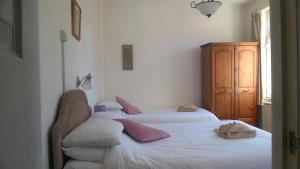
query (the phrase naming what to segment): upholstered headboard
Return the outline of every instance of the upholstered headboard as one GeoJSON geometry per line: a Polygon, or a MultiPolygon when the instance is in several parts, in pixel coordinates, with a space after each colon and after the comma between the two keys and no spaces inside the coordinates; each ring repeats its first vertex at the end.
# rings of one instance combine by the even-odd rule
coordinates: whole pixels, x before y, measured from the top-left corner
{"type": "Polygon", "coordinates": [[[67,135],[76,127],[89,118],[91,114],[91,110],[88,104],[86,96],[84,92],[80,90],[73,90],[65,93],[62,97],[60,103],[57,120],[56,121],[53,127],[52,132],[52,143],[53,153],[54,169],[63,169],[65,163],[67,158],[64,155],[62,151],[62,142],[63,138],[67,135]]]}

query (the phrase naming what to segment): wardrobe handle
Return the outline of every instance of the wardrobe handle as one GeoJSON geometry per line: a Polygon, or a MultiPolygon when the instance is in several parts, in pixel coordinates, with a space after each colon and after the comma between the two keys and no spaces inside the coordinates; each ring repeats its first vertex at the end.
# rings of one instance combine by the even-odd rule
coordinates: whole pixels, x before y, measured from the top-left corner
{"type": "Polygon", "coordinates": [[[221,90],[220,93],[222,94],[226,93],[226,92],[225,88],[224,90],[221,90]]]}
{"type": "Polygon", "coordinates": [[[243,93],[247,93],[251,90],[242,90],[243,93]]]}

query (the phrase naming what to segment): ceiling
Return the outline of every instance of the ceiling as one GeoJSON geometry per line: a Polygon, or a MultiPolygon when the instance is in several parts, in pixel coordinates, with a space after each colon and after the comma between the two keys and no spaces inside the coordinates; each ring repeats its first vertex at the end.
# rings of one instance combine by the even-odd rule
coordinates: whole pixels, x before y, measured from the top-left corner
{"type": "MultiPolygon", "coordinates": [[[[189,3],[193,1],[191,0],[101,0],[107,3],[112,2],[122,3],[131,2],[149,3],[158,3],[160,2],[165,3],[163,2],[172,3],[176,3],[180,2],[183,3],[181,2],[187,3],[185,2],[189,3]]],[[[246,3],[250,1],[257,1],[255,0],[218,0],[220,1],[224,4],[242,4],[246,3]]],[[[196,0],[197,2],[201,2],[203,0],[196,0]]]]}

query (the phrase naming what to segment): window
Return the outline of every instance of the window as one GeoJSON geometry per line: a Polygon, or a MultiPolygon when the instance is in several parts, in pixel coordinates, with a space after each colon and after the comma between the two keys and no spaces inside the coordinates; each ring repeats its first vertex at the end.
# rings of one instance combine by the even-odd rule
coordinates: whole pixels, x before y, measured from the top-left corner
{"type": "Polygon", "coordinates": [[[272,81],[271,76],[271,48],[270,29],[270,12],[269,8],[266,8],[261,11],[261,65],[262,81],[263,101],[263,103],[271,103],[272,90],[272,86],[271,81],[272,81]]]}
{"type": "Polygon", "coordinates": [[[21,55],[21,0],[0,0],[0,54],[11,55],[19,57],[23,57],[21,55]]]}

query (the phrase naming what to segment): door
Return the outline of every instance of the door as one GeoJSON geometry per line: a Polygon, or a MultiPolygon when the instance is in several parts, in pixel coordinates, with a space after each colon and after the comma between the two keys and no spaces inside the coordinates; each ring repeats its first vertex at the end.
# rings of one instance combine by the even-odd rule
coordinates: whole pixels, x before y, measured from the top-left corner
{"type": "Polygon", "coordinates": [[[299,169],[300,165],[299,164],[300,153],[299,148],[300,143],[299,136],[299,109],[300,101],[299,103],[300,89],[300,71],[299,64],[300,66],[299,53],[299,43],[300,37],[296,37],[299,36],[300,29],[299,26],[299,10],[299,0],[290,0],[285,2],[285,11],[284,16],[286,20],[285,23],[285,35],[284,44],[285,42],[284,54],[282,57],[284,63],[283,76],[283,101],[283,112],[286,116],[283,122],[286,126],[282,128],[286,127],[285,134],[287,143],[289,146],[288,151],[284,152],[283,156],[286,157],[286,166],[283,168],[292,169],[299,169]]]}
{"type": "Polygon", "coordinates": [[[212,104],[213,108],[212,112],[215,112],[216,116],[221,119],[233,119],[234,117],[234,46],[214,46],[212,52],[212,76],[213,74],[212,81],[212,89],[213,87],[212,93],[213,97],[212,99],[214,103],[212,104]]]}
{"type": "Polygon", "coordinates": [[[14,29],[16,26],[14,22],[15,14],[13,8],[14,1],[9,0],[0,1],[0,11],[4,11],[0,15],[0,75],[1,79],[0,86],[0,91],[1,95],[0,102],[0,110],[1,114],[0,123],[0,131],[1,135],[0,148],[2,153],[0,153],[0,168],[10,168],[15,169],[24,167],[13,159],[17,159],[24,163],[25,159],[25,152],[26,150],[24,144],[26,140],[25,136],[21,137],[26,131],[24,122],[25,116],[24,108],[25,110],[25,82],[24,84],[25,76],[25,71],[24,62],[20,55],[17,55],[17,50],[15,50],[16,43],[13,35],[15,35],[14,29]]]}
{"type": "Polygon", "coordinates": [[[272,53],[272,73],[272,100],[273,126],[272,141],[273,146],[272,148],[273,152],[272,156],[273,160],[272,164],[274,169],[299,169],[300,165],[299,145],[297,147],[297,142],[299,143],[299,127],[300,115],[299,117],[300,103],[299,99],[300,93],[300,51],[299,53],[300,45],[300,16],[300,3],[296,0],[271,0],[271,19],[272,53]],[[293,140],[290,136],[295,135],[293,140]],[[292,144],[294,139],[296,144],[292,144]],[[292,145],[296,145],[293,149],[292,145]]]}
{"type": "Polygon", "coordinates": [[[42,166],[42,156],[43,158],[41,131],[41,122],[39,86],[39,66],[38,43],[38,0],[26,0],[26,3],[21,3],[23,0],[0,0],[0,78],[0,131],[1,135],[0,144],[0,169],[36,169],[47,168],[42,166]],[[20,26],[20,15],[23,16],[22,21],[22,26],[20,26]]]}
{"type": "Polygon", "coordinates": [[[257,60],[257,46],[236,46],[235,49],[235,119],[237,119],[256,126],[256,94],[257,60]]]}
{"type": "Polygon", "coordinates": [[[201,90],[202,94],[202,103],[201,107],[210,111],[212,111],[212,54],[211,56],[212,48],[210,47],[203,47],[201,51],[201,57],[202,67],[201,65],[202,71],[201,70],[202,78],[202,82],[203,82],[201,87],[203,88],[201,90]]]}

